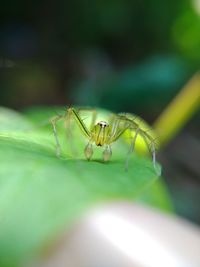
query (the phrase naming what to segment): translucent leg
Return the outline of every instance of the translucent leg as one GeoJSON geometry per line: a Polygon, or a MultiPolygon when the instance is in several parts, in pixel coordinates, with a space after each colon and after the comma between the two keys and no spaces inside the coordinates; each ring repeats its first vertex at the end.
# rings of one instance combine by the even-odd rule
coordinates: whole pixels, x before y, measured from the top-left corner
{"type": "Polygon", "coordinates": [[[125,164],[125,168],[126,172],[128,170],[129,160],[130,162],[130,157],[132,153],[134,150],[136,139],[140,130],[140,128],[138,128],[135,133],[135,135],[131,143],[129,151],[127,157],[125,164]]]}
{"type": "Polygon", "coordinates": [[[55,137],[56,147],[56,156],[59,157],[60,157],[61,153],[61,148],[58,137],[56,126],[56,122],[62,118],[62,116],[58,116],[56,117],[55,117],[50,121],[52,125],[54,137],[55,137]]]}
{"type": "Polygon", "coordinates": [[[154,169],[159,177],[161,175],[161,171],[156,164],[156,150],[155,145],[153,141],[149,144],[146,136],[144,134],[142,135],[144,139],[144,140],[146,143],[148,147],[149,151],[150,152],[152,156],[152,160],[154,169]]]}

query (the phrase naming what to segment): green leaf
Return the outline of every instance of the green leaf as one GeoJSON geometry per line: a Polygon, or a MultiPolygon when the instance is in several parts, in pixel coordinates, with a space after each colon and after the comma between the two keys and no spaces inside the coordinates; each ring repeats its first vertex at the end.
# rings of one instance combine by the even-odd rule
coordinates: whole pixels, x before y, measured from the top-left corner
{"type": "Polygon", "coordinates": [[[1,107],[0,108],[0,132],[10,130],[21,131],[26,129],[30,129],[32,127],[32,123],[21,114],[13,110],[7,108],[1,107]]]}
{"type": "Polygon", "coordinates": [[[161,178],[157,180],[149,187],[143,192],[139,195],[137,200],[141,202],[152,206],[160,209],[166,212],[174,212],[174,207],[172,202],[170,198],[170,196],[163,179],[160,177],[161,178]]]}
{"type": "Polygon", "coordinates": [[[41,251],[52,243],[60,233],[84,212],[88,208],[95,205],[100,202],[111,201],[118,199],[128,199],[132,200],[137,199],[158,179],[157,175],[150,159],[139,157],[134,154],[131,158],[128,171],[125,171],[124,166],[128,147],[122,140],[113,145],[113,155],[112,160],[108,163],[102,163],[101,158],[102,150],[97,148],[95,152],[94,159],[89,162],[84,159],[83,152],[84,147],[87,142],[77,127],[73,125],[71,133],[67,141],[65,130],[61,125],[58,128],[60,138],[63,150],[62,157],[58,159],[55,155],[55,147],[51,127],[40,127],[33,123],[34,119],[30,112],[26,118],[18,114],[21,118],[20,129],[9,127],[12,123],[12,116],[10,117],[4,113],[4,119],[6,122],[0,133],[0,160],[1,164],[0,173],[0,267],[15,267],[20,266],[30,259],[38,256],[41,251]],[[27,119],[31,118],[32,122],[27,119]],[[32,127],[27,128],[28,125],[32,127]]]}

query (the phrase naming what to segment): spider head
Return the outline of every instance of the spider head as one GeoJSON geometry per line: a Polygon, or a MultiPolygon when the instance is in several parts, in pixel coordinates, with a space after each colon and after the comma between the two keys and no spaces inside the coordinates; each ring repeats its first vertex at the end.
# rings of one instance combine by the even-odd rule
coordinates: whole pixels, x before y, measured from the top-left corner
{"type": "Polygon", "coordinates": [[[101,121],[96,124],[99,126],[101,127],[99,128],[105,128],[109,126],[109,124],[108,123],[104,121],[101,121]]]}

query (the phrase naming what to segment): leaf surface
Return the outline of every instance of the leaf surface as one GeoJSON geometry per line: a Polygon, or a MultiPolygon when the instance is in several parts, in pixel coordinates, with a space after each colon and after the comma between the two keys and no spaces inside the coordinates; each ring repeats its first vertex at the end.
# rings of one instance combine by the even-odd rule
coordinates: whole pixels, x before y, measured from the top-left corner
{"type": "MultiPolygon", "coordinates": [[[[118,199],[125,199],[136,200],[145,193],[158,178],[154,168],[150,159],[133,155],[130,160],[128,171],[125,171],[124,167],[128,146],[122,141],[116,142],[113,147],[113,155],[112,160],[108,163],[102,163],[101,158],[102,149],[95,151],[94,159],[88,162],[84,159],[83,152],[84,147],[87,142],[80,132],[78,128],[73,128],[71,139],[67,141],[65,129],[59,126],[58,130],[62,146],[62,155],[60,159],[55,156],[55,146],[52,132],[50,127],[41,127],[37,128],[37,124],[28,130],[23,130],[15,129],[8,127],[12,121],[9,116],[6,121],[5,127],[0,132],[0,266],[5,267],[12,267],[20,266],[29,259],[36,257],[43,248],[48,247],[58,234],[59,234],[76,219],[87,209],[101,202],[112,201],[118,199]],[[66,151],[71,149],[73,153],[66,151]]],[[[28,114],[24,119],[24,127],[27,129],[27,121],[31,116],[30,125],[35,123],[33,114],[28,114]]],[[[23,121],[23,115],[20,119],[20,127],[22,127],[23,121]]],[[[167,196],[164,196],[167,204],[167,196]]],[[[38,118],[38,114],[35,110],[36,114],[38,118]]]]}

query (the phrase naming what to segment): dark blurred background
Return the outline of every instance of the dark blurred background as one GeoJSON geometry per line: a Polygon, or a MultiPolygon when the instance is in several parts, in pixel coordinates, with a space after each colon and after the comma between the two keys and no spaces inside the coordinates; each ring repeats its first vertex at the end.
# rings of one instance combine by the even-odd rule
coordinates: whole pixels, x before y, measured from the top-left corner
{"type": "MultiPolygon", "coordinates": [[[[110,109],[116,112],[123,111],[135,113],[152,123],[192,75],[199,69],[200,61],[200,0],[177,0],[159,1],[136,0],[84,1],[80,0],[20,1],[11,0],[1,2],[0,15],[0,105],[22,110],[32,106],[43,105],[81,105],[98,106],[110,109]]],[[[200,150],[199,132],[200,128],[198,123],[200,118],[197,113],[176,138],[162,150],[159,156],[164,168],[164,174],[178,213],[200,224],[200,170],[199,166],[200,150]]]]}

